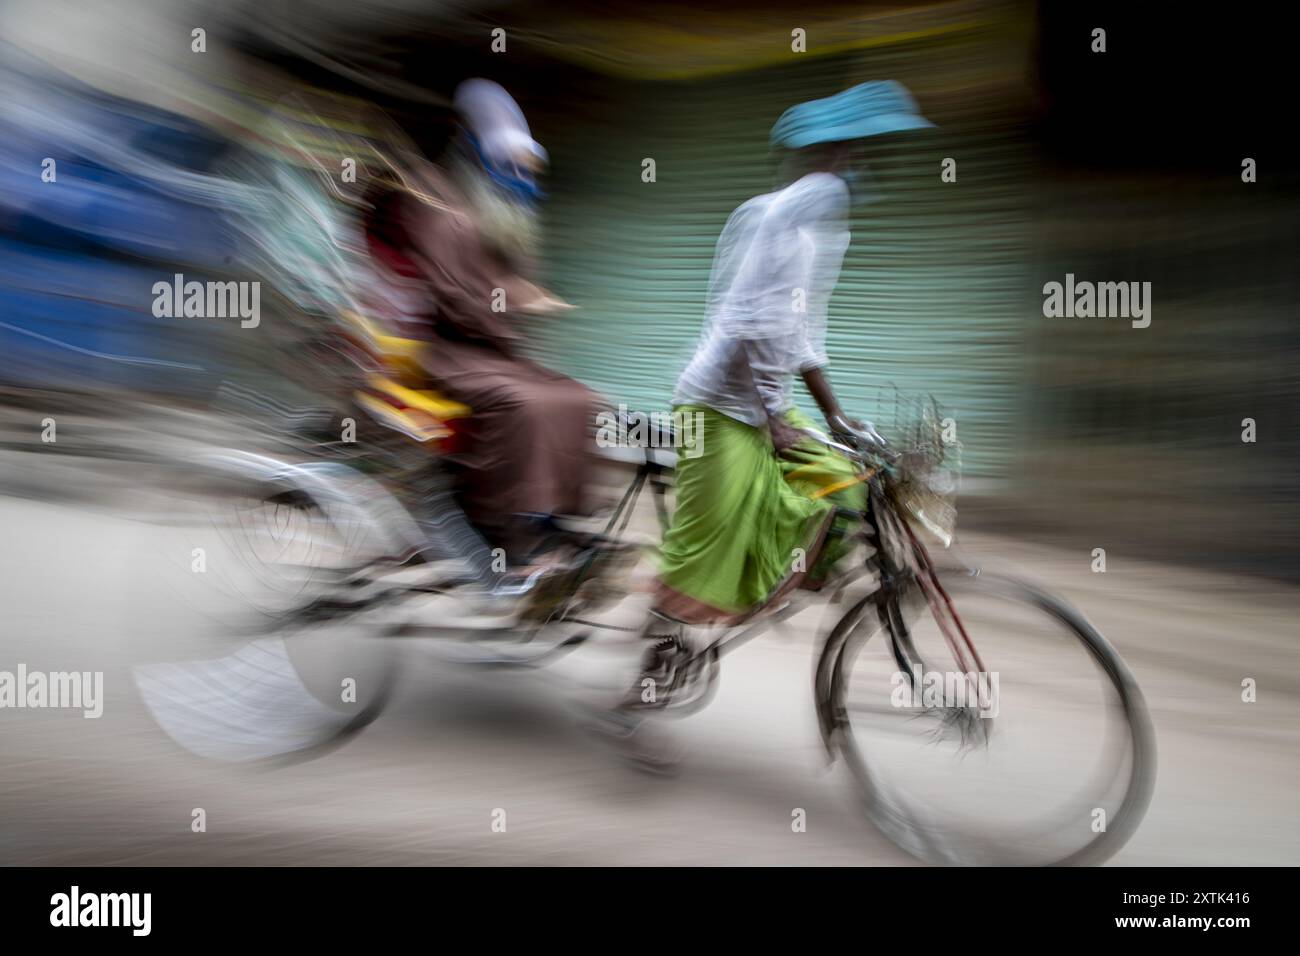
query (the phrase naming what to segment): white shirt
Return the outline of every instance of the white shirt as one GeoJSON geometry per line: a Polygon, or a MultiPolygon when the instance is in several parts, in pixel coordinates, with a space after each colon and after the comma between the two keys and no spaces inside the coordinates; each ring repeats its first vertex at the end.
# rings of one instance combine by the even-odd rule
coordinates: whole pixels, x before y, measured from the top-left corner
{"type": "Polygon", "coordinates": [[[848,241],[847,218],[849,191],[844,181],[833,173],[810,173],[784,189],[752,198],[734,211],[720,236],[715,253],[704,332],[692,360],[678,381],[673,403],[703,404],[740,421],[757,426],[792,407],[791,386],[794,374],[829,364],[825,352],[826,305],[838,277],[848,241]]]}

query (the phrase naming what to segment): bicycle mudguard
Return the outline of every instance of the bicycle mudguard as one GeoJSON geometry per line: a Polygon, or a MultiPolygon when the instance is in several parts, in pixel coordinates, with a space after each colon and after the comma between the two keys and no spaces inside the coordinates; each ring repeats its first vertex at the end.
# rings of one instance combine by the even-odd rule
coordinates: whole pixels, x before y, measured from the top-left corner
{"type": "Polygon", "coordinates": [[[396,558],[423,548],[425,539],[414,519],[383,485],[354,469],[336,462],[316,461],[293,463],[237,449],[224,448],[199,451],[192,461],[207,477],[241,486],[254,485],[271,486],[302,493],[341,527],[355,529],[366,549],[375,559],[396,558]]]}

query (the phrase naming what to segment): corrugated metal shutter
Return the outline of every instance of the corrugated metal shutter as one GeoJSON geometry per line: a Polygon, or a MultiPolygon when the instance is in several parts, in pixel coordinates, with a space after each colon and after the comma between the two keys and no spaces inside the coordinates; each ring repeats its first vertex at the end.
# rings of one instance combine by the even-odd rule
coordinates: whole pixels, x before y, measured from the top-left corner
{"type": "MultiPolygon", "coordinates": [[[[854,215],[853,238],[830,310],[830,375],[850,412],[888,422],[877,403],[886,382],[908,391],[932,392],[957,418],[966,474],[997,474],[1017,431],[1011,412],[1019,399],[1021,335],[1027,292],[1027,201],[1022,187],[1025,159],[1015,122],[986,109],[960,126],[929,110],[916,50],[892,49],[701,81],[656,84],[603,80],[584,112],[535,119],[534,130],[551,151],[553,176],[547,214],[548,280],[580,310],[536,325],[539,357],[632,408],[667,409],[677,374],[689,358],[699,333],[714,244],[729,213],[741,202],[776,185],[775,161],[766,144],[769,127],[785,107],[872,78],[897,78],[908,84],[942,129],[889,147],[899,166],[881,185],[887,196],[854,215]],[[945,155],[957,159],[958,183],[940,182],[940,162],[945,155]],[[655,159],[657,182],[641,181],[644,158],[655,159]]],[[[943,62],[970,62],[952,50],[943,62]]]]}

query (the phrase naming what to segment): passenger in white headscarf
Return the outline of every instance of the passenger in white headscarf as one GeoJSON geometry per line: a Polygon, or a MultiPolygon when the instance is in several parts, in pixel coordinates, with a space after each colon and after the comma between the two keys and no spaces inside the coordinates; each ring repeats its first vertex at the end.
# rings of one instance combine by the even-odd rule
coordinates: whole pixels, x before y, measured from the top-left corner
{"type": "Polygon", "coordinates": [[[545,150],[534,141],[519,106],[501,86],[484,79],[463,82],[453,97],[461,124],[444,171],[430,165],[419,171],[410,189],[377,198],[369,229],[372,251],[394,274],[425,289],[427,329],[434,339],[422,358],[422,366],[437,389],[471,408],[466,449],[454,457],[462,475],[461,498],[466,510],[492,543],[503,547],[511,563],[528,566],[552,516],[585,512],[588,430],[595,398],[586,387],[524,356],[517,316],[566,308],[529,277],[538,240],[537,209],[543,196],[535,179],[547,160],[545,150]]]}

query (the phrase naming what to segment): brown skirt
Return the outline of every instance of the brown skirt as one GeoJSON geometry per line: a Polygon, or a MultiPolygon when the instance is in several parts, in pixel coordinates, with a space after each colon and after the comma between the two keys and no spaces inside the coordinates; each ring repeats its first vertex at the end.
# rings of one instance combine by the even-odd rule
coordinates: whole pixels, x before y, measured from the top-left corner
{"type": "Polygon", "coordinates": [[[491,536],[511,527],[513,514],[579,514],[586,505],[585,488],[590,468],[590,425],[596,402],[595,394],[580,383],[525,358],[509,356],[477,344],[436,339],[426,349],[420,363],[436,388],[451,398],[470,407],[471,414],[465,430],[466,448],[452,459],[463,474],[462,504],[472,520],[491,536]]]}

